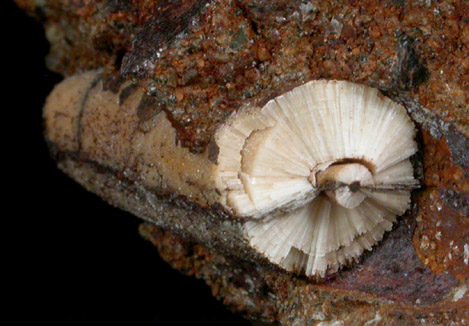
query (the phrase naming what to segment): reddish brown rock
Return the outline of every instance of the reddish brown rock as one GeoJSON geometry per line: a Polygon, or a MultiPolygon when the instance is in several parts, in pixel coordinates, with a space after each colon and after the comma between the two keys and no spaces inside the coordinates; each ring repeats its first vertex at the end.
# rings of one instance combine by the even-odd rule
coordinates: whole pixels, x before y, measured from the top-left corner
{"type": "Polygon", "coordinates": [[[262,265],[256,266],[229,256],[222,256],[204,246],[191,244],[167,232],[162,231],[148,223],[141,226],[141,233],[156,245],[162,258],[174,267],[188,275],[193,275],[204,280],[212,289],[212,293],[219,298],[232,310],[259,321],[270,323],[279,322],[283,325],[368,325],[417,325],[421,324],[442,325],[465,325],[469,317],[469,299],[465,293],[467,287],[461,286],[452,291],[445,299],[441,299],[441,292],[446,287],[444,278],[433,275],[422,266],[409,266],[406,258],[399,261],[388,259],[388,263],[397,265],[382,267],[377,265],[373,266],[373,258],[365,258],[365,268],[378,270],[368,279],[357,280],[363,287],[364,292],[355,290],[346,290],[348,282],[343,280],[349,277],[349,287],[353,287],[352,276],[340,277],[334,281],[321,284],[314,284],[303,278],[285,274],[262,265]],[[414,291],[422,293],[428,290],[425,300],[432,301],[439,297],[437,302],[423,302],[413,296],[405,297],[414,291]],[[393,281],[379,275],[386,268],[396,276],[393,281]],[[390,293],[395,299],[382,300],[376,290],[390,293]],[[406,276],[406,272],[416,275],[427,275],[429,283],[410,275],[406,276]],[[367,282],[374,295],[364,290],[367,282]],[[401,289],[402,293],[397,297],[396,287],[401,289]],[[375,287],[380,280],[385,282],[375,287]]]}
{"type": "Polygon", "coordinates": [[[438,274],[449,273],[462,282],[467,282],[469,278],[469,206],[469,194],[447,189],[440,189],[427,191],[419,200],[419,205],[421,208],[416,217],[417,223],[417,228],[414,234],[414,242],[417,253],[422,262],[426,265],[430,267],[433,272],[438,274]]]}
{"type": "Polygon", "coordinates": [[[101,66],[116,67],[123,75],[142,77],[146,89],[155,97],[166,100],[164,104],[178,129],[178,138],[193,151],[203,151],[218,124],[245,101],[260,100],[283,89],[287,85],[297,85],[312,79],[344,79],[386,89],[405,91],[426,108],[439,115],[467,137],[467,115],[469,82],[465,55],[469,49],[469,5],[464,1],[425,2],[417,1],[401,2],[364,0],[332,3],[319,1],[302,2],[298,1],[176,1],[167,6],[159,1],[143,0],[126,2],[118,1],[90,1],[50,0],[35,6],[29,1],[16,0],[19,5],[47,19],[46,34],[53,45],[48,66],[66,75],[101,66]],[[174,102],[176,90],[183,86],[191,90],[191,95],[174,102]],[[254,68],[261,74],[256,80],[245,76],[245,72],[254,68]]]}
{"type": "Polygon", "coordinates": [[[468,155],[467,150],[467,146],[462,148],[463,152],[461,153],[456,152],[452,154],[449,148],[447,139],[444,135],[439,139],[433,138],[429,132],[423,129],[422,134],[422,138],[424,149],[423,157],[424,173],[424,182],[427,187],[447,188],[461,191],[465,193],[469,193],[469,184],[467,180],[468,174],[467,166],[457,164],[457,161],[464,159],[464,155],[468,155]]]}
{"type": "MultiPolygon", "coordinates": [[[[207,204],[215,194],[191,196],[199,177],[184,179],[184,196],[166,184],[162,176],[155,176],[155,188],[142,190],[137,175],[128,173],[133,167],[115,153],[126,151],[122,143],[107,145],[89,136],[101,149],[88,151],[80,147],[66,148],[56,140],[63,125],[48,135],[50,146],[64,171],[112,204],[126,209],[173,233],[167,233],[147,223],[141,232],[156,244],[162,257],[179,270],[206,280],[215,295],[232,308],[249,318],[289,325],[463,325],[468,323],[468,238],[469,140],[468,122],[469,94],[469,3],[465,1],[337,1],[175,1],[137,0],[129,1],[15,0],[20,6],[44,22],[51,47],[48,66],[66,76],[100,67],[106,71],[101,80],[106,97],[116,96],[122,105],[138,90],[146,90],[138,106],[138,121],[130,121],[140,133],[149,132],[156,114],[164,112],[175,132],[178,153],[205,155],[211,163],[216,164],[217,152],[212,137],[219,124],[245,103],[261,102],[292,87],[313,79],[344,79],[376,87],[405,106],[419,130],[420,153],[413,160],[423,188],[414,194],[414,207],[384,239],[382,243],[357,264],[321,283],[283,273],[262,261],[254,264],[227,213],[207,204]]],[[[100,130],[103,139],[131,137],[117,127],[113,132],[100,130]]],[[[100,120],[88,116],[87,135],[98,134],[100,120]]],[[[176,160],[168,159],[161,169],[181,168],[176,160]]],[[[116,121],[116,126],[125,121],[111,115],[108,121],[116,121]]],[[[135,164],[142,166],[145,158],[139,157],[135,164]]]]}

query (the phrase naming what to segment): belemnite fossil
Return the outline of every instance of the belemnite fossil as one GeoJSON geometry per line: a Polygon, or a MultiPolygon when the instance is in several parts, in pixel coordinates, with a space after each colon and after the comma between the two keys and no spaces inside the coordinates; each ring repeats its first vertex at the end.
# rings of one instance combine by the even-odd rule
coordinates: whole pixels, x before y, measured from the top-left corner
{"type": "MultiPolygon", "coordinates": [[[[397,218],[409,208],[411,190],[418,187],[409,158],[417,151],[414,125],[404,108],[372,88],[350,82],[321,80],[311,81],[288,91],[268,101],[264,106],[248,105],[242,107],[217,128],[212,146],[217,149],[216,155],[191,153],[175,142],[175,131],[163,110],[142,120],[142,102],[146,100],[144,92],[130,82],[124,83],[118,92],[103,89],[102,71],[91,71],[65,80],[54,89],[45,106],[46,137],[56,150],[81,160],[106,165],[110,170],[117,171],[135,187],[144,189],[144,200],[161,215],[166,206],[159,206],[157,197],[169,193],[174,197],[182,196],[187,202],[197,205],[222,207],[227,219],[239,226],[235,231],[253,253],[286,270],[316,278],[322,278],[353,262],[366,250],[371,250],[392,227],[397,218]]],[[[138,209],[121,198],[120,206],[139,215],[138,209]]],[[[87,172],[71,175],[82,184],[87,172]]],[[[66,172],[75,168],[68,164],[61,166],[66,172]]]]}

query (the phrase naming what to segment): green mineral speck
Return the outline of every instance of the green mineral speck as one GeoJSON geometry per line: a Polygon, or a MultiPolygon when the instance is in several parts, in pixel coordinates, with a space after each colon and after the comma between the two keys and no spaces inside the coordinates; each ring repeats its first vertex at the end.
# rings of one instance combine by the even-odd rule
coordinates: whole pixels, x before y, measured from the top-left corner
{"type": "Polygon", "coordinates": [[[243,46],[247,41],[248,40],[245,34],[244,29],[243,27],[240,27],[237,32],[235,37],[232,43],[231,44],[231,48],[237,50],[243,46]]]}

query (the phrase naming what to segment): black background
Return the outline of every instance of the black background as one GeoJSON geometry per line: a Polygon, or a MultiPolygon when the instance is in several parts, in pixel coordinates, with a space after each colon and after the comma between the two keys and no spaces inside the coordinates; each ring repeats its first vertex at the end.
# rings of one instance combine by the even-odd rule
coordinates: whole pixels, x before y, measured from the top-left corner
{"type": "Polygon", "coordinates": [[[41,25],[18,9],[11,0],[2,1],[1,9],[4,19],[2,50],[2,69],[7,78],[3,81],[2,128],[4,151],[2,155],[3,185],[8,195],[3,197],[3,221],[13,221],[12,226],[2,228],[5,258],[2,269],[8,272],[3,282],[10,291],[3,292],[15,313],[15,324],[21,324],[28,318],[38,324],[53,325],[110,325],[114,324],[147,325],[250,325],[247,321],[229,311],[211,296],[209,287],[201,280],[184,276],[161,260],[155,248],[138,235],[139,219],[104,203],[96,196],[86,191],[59,171],[50,157],[43,136],[41,108],[48,93],[61,77],[45,69],[44,58],[49,48],[41,25]]]}

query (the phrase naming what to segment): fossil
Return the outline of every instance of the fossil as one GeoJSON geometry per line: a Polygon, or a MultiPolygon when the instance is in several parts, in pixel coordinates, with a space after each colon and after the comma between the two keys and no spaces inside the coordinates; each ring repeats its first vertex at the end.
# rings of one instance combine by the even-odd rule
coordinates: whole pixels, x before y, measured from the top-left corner
{"type": "Polygon", "coordinates": [[[324,276],[357,257],[381,239],[384,232],[391,229],[396,216],[404,213],[410,204],[410,190],[418,185],[409,159],[417,150],[414,125],[402,106],[379,94],[377,90],[349,82],[320,80],[309,82],[271,100],[262,108],[247,108],[234,116],[232,121],[219,131],[216,137],[220,150],[217,174],[221,180],[227,206],[237,214],[252,217],[245,225],[245,230],[252,246],[265,255],[273,262],[288,270],[302,271],[309,276],[324,276]]]}
{"type": "MultiPolygon", "coordinates": [[[[174,130],[163,111],[142,114],[144,110],[154,109],[143,92],[128,82],[121,85],[119,94],[105,89],[101,71],[93,71],[64,80],[49,96],[45,109],[47,137],[60,150],[120,172],[134,187],[144,189],[145,199],[154,211],[162,210],[155,196],[170,192],[172,196],[184,196],[188,202],[205,206],[221,205],[234,223],[243,220],[237,232],[257,254],[268,258],[270,262],[287,270],[304,273],[308,276],[324,277],[356,258],[366,249],[370,250],[392,226],[397,216],[403,214],[409,206],[411,189],[417,187],[409,157],[417,151],[414,126],[403,107],[380,94],[377,90],[349,82],[335,81],[311,81],[271,100],[262,108],[247,105],[239,110],[217,130],[214,143],[218,152],[209,158],[207,153],[193,154],[174,142],[174,130]]],[[[124,203],[124,208],[135,212],[124,203]]]]}

